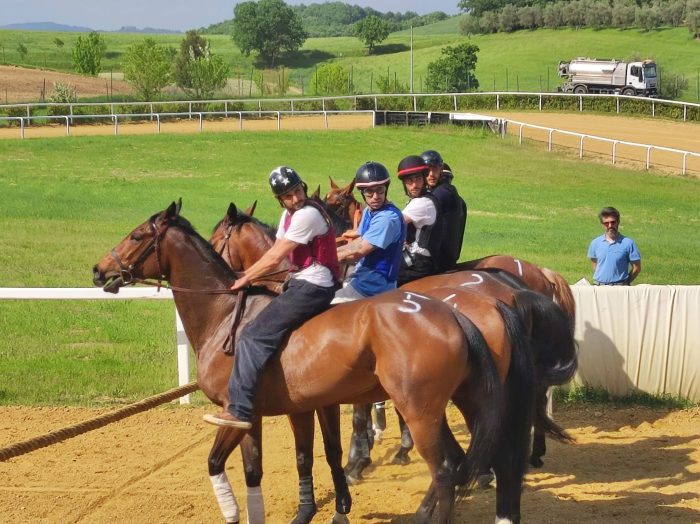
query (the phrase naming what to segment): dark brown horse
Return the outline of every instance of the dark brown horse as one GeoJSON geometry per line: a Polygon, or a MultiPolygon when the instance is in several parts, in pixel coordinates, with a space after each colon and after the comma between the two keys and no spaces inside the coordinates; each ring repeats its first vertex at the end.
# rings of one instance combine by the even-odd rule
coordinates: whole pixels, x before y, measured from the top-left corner
{"type": "MultiPolygon", "coordinates": [[[[499,475],[499,493],[497,499],[497,510],[500,517],[518,520],[522,479],[525,469],[534,400],[532,378],[533,372],[530,351],[526,344],[527,335],[519,317],[492,297],[457,286],[450,288],[437,288],[432,285],[426,294],[449,303],[460,312],[472,320],[483,335],[492,352],[501,383],[506,383],[509,398],[502,408],[509,425],[503,431],[510,437],[500,440],[493,467],[499,475]]],[[[235,205],[231,204],[226,215],[216,226],[211,239],[212,247],[234,260],[245,259],[252,263],[261,257],[273,242],[271,228],[236,211],[235,205]]],[[[369,456],[369,443],[363,438],[368,412],[356,404],[353,417],[357,457],[350,457],[350,474],[363,469],[362,458],[369,456]]],[[[458,464],[462,452],[454,442],[447,442],[450,463],[458,464]]],[[[429,516],[434,508],[432,490],[419,509],[420,514],[429,516]]],[[[407,454],[410,449],[402,447],[401,451],[407,454]]]]}
{"type": "MultiPolygon", "coordinates": [[[[310,320],[291,333],[284,348],[265,367],[256,396],[256,416],[290,414],[310,433],[313,426],[313,411],[333,404],[376,401],[391,398],[410,427],[417,449],[428,465],[436,490],[438,502],[438,522],[447,523],[453,518],[454,486],[471,483],[479,469],[491,461],[500,436],[502,392],[496,367],[482,335],[468,319],[440,300],[398,290],[366,300],[338,305],[310,320]],[[447,444],[454,437],[443,421],[449,399],[467,415],[474,430],[468,451],[453,471],[445,464],[447,444]]],[[[244,325],[271,300],[267,292],[230,295],[228,290],[236,276],[206,241],[179,214],[179,208],[175,203],[137,227],[93,268],[94,283],[114,292],[121,286],[145,279],[164,279],[171,284],[176,306],[196,355],[198,384],[205,395],[218,405],[227,407],[227,384],[232,360],[221,351],[230,335],[238,301],[247,301],[239,325],[244,325]]],[[[209,469],[222,510],[235,505],[230,484],[223,474],[226,459],[244,437],[245,432],[234,428],[219,428],[209,459],[209,469]]]]}
{"type": "MultiPolygon", "coordinates": [[[[235,204],[231,203],[224,218],[214,227],[209,243],[234,272],[244,271],[260,258],[262,254],[271,248],[274,243],[275,230],[251,217],[255,204],[244,213],[239,213],[235,204]]],[[[347,520],[341,517],[349,513],[351,506],[351,497],[342,465],[342,444],[340,434],[340,412],[338,404],[318,410],[317,414],[322,433],[326,458],[330,468],[336,495],[336,514],[333,522],[338,524],[347,520]]],[[[262,441],[259,437],[260,432],[257,428],[244,438],[240,445],[243,459],[246,483],[248,487],[260,487],[263,473],[262,468],[262,441]]],[[[298,473],[300,480],[300,492],[304,491],[301,483],[312,475],[311,467],[313,463],[313,432],[311,438],[311,447],[303,446],[301,439],[296,439],[297,447],[296,452],[298,473]]],[[[280,293],[282,284],[288,273],[289,263],[285,260],[267,276],[255,283],[267,288],[274,293],[280,293]]],[[[314,503],[299,506],[296,522],[308,522],[317,511],[314,503]]]]}

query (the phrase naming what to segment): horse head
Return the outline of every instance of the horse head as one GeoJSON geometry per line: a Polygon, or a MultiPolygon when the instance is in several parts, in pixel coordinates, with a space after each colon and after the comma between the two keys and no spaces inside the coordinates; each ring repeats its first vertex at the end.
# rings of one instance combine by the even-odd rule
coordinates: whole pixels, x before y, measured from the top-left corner
{"type": "Polygon", "coordinates": [[[114,248],[93,267],[93,281],[96,286],[102,286],[106,292],[117,293],[119,288],[147,278],[156,278],[161,279],[165,277],[160,254],[160,244],[169,227],[180,220],[181,199],[173,203],[164,210],[152,216],[133,230],[114,248]]]}
{"type": "Polygon", "coordinates": [[[323,201],[329,210],[340,219],[350,224],[350,228],[355,228],[358,222],[357,215],[361,208],[361,203],[354,197],[353,192],[355,184],[354,180],[344,188],[340,188],[329,176],[330,185],[330,189],[323,199],[323,201]]]}

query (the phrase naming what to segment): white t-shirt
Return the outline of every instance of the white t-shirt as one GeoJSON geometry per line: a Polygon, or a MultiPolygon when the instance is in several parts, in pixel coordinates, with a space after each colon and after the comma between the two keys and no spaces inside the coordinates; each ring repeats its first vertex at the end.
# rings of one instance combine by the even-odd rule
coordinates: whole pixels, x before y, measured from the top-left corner
{"type": "MultiPolygon", "coordinates": [[[[304,245],[310,243],[315,237],[325,234],[328,230],[328,225],[322,215],[315,207],[308,205],[293,213],[287,231],[284,230],[285,219],[289,213],[286,209],[282,213],[276,236],[279,239],[283,238],[304,245]]],[[[318,286],[329,287],[334,285],[332,273],[327,267],[314,262],[310,266],[292,274],[292,278],[300,278],[318,286]]]]}
{"type": "Polygon", "coordinates": [[[428,197],[412,198],[402,212],[403,215],[409,218],[416,229],[415,241],[408,246],[408,251],[412,253],[419,253],[429,257],[431,255],[424,248],[420,248],[418,243],[420,239],[421,231],[423,227],[433,225],[437,217],[437,211],[434,202],[428,197]]]}

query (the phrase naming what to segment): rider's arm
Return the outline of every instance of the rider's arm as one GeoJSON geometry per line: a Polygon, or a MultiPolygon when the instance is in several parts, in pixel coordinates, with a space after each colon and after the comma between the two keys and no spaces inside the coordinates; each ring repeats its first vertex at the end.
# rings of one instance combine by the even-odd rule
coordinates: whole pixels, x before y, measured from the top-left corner
{"type": "Polygon", "coordinates": [[[243,273],[239,273],[239,277],[231,287],[231,290],[238,290],[246,287],[259,277],[267,275],[279,265],[299,244],[285,238],[278,238],[272,248],[268,251],[255,263],[245,271],[243,273]]]}
{"type": "Polygon", "coordinates": [[[359,237],[347,244],[338,248],[337,255],[339,261],[346,261],[355,262],[367,255],[376,249],[376,247],[361,237],[359,237]]]}

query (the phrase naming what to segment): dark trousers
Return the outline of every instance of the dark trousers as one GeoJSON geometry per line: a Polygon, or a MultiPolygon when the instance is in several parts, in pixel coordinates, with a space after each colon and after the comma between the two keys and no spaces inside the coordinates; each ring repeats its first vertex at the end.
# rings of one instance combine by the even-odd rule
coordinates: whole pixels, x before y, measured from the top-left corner
{"type": "Polygon", "coordinates": [[[400,286],[411,281],[438,273],[431,257],[427,257],[417,254],[411,254],[404,252],[397,280],[397,285],[400,286]]]}
{"type": "Polygon", "coordinates": [[[250,420],[253,413],[253,401],[258,380],[264,366],[271,356],[278,351],[283,340],[289,331],[299,326],[305,321],[328,308],[334,294],[334,287],[324,288],[300,279],[292,279],[286,291],[274,299],[259,313],[257,317],[243,328],[236,346],[233,371],[230,377],[228,386],[229,398],[229,412],[242,420],[250,420]]]}

